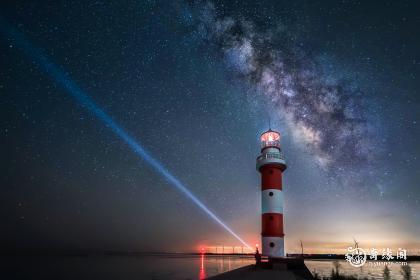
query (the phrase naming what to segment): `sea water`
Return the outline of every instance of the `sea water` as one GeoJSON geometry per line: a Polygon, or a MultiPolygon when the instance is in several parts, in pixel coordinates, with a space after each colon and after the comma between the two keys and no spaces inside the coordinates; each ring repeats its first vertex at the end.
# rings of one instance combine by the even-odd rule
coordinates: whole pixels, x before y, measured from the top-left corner
{"type": "MultiPolygon", "coordinates": [[[[103,256],[99,255],[87,256],[18,256],[0,257],[0,279],[97,279],[101,280],[112,279],[120,279],[124,280],[135,279],[174,280],[197,279],[202,279],[244,266],[255,263],[253,256],[220,256],[175,254],[169,255],[161,254],[157,255],[128,256],[103,256]]],[[[339,269],[341,274],[353,275],[359,278],[382,279],[384,266],[373,266],[368,263],[361,268],[355,268],[344,260],[339,260],[339,269]]],[[[330,276],[334,265],[334,260],[306,260],[305,263],[309,270],[321,276],[330,276]]],[[[392,280],[402,280],[401,265],[389,265],[392,280]]],[[[420,262],[410,262],[414,279],[420,279],[420,262]]]]}

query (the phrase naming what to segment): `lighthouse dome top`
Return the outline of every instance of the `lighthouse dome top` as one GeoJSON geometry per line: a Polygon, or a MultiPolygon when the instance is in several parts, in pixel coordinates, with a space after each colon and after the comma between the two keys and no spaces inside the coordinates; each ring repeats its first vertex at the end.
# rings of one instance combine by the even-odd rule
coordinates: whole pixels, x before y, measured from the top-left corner
{"type": "Polygon", "coordinates": [[[276,131],[269,129],[269,130],[261,134],[260,138],[261,144],[261,148],[263,149],[269,147],[276,147],[280,148],[280,133],[276,131]]]}

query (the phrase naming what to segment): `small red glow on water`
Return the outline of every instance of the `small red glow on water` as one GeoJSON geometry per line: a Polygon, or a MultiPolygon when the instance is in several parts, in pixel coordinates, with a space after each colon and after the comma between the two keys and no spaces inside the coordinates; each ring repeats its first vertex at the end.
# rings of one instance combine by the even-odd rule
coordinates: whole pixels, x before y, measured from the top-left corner
{"type": "MultiPolygon", "coordinates": [[[[204,254],[202,254],[201,257],[201,264],[199,272],[199,279],[202,280],[206,279],[207,277],[204,264],[204,254]]],[[[204,249],[203,247],[202,249],[204,249]]]]}

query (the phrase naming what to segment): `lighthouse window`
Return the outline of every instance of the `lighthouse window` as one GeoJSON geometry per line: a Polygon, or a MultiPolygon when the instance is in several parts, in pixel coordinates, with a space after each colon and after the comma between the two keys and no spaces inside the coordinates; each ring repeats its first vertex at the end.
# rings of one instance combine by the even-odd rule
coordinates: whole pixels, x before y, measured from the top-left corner
{"type": "Polygon", "coordinates": [[[273,192],[269,192],[269,196],[273,196],[273,192]]]}
{"type": "Polygon", "coordinates": [[[273,174],[273,170],[271,168],[269,171],[270,174],[273,174]]]}
{"type": "Polygon", "coordinates": [[[275,246],[274,242],[270,242],[269,246],[270,244],[270,247],[274,247],[275,246]]]}
{"type": "Polygon", "coordinates": [[[271,222],[274,218],[273,217],[273,216],[270,215],[269,218],[271,222]]]}

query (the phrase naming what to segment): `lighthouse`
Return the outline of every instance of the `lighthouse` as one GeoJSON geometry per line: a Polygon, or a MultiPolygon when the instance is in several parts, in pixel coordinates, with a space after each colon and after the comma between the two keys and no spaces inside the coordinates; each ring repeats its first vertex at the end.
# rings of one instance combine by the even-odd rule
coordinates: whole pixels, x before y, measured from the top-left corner
{"type": "Polygon", "coordinates": [[[261,148],[261,154],[257,157],[256,166],[257,170],[261,173],[262,209],[262,255],[272,258],[281,258],[285,256],[284,243],[283,210],[282,174],[285,170],[287,166],[280,145],[280,133],[270,129],[260,136],[261,148]]]}

